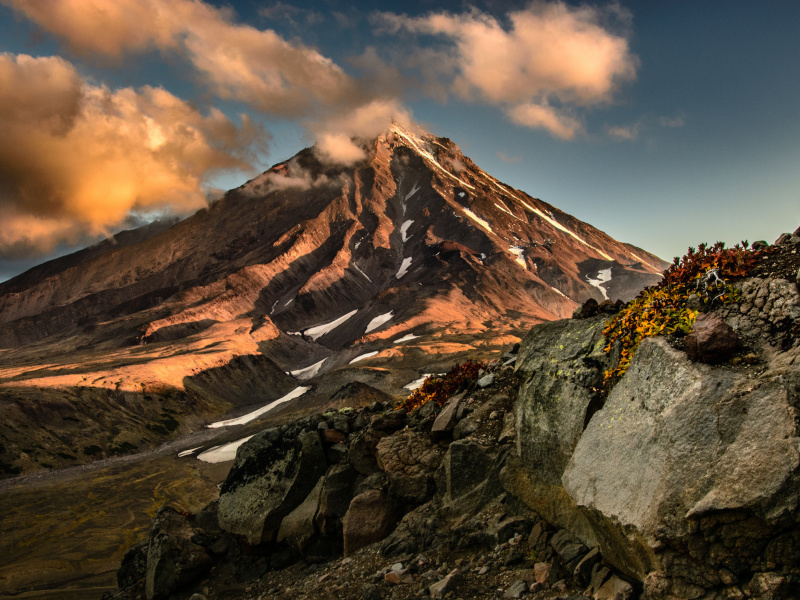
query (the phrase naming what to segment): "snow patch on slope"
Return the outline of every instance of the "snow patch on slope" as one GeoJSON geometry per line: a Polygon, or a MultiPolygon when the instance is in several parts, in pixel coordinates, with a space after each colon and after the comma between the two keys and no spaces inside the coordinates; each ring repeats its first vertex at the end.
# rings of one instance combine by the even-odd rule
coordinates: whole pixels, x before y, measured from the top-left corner
{"type": "Polygon", "coordinates": [[[404,258],[398,271],[395,278],[399,279],[402,278],[408,271],[411,265],[412,261],[412,257],[404,258]]]}
{"type": "Polygon", "coordinates": [[[208,428],[218,428],[245,424],[255,419],[261,415],[267,412],[276,406],[301,396],[311,389],[311,387],[298,387],[284,396],[275,400],[256,410],[237,418],[217,422],[207,425],[208,428]]]}
{"type": "Polygon", "coordinates": [[[414,221],[412,220],[406,220],[402,225],[400,231],[401,231],[402,241],[405,242],[407,241],[409,237],[407,233],[409,228],[414,221]]]}
{"type": "Polygon", "coordinates": [[[331,331],[349,319],[359,311],[356,309],[328,323],[315,326],[305,330],[303,333],[314,341],[331,331]]]}
{"type": "Polygon", "coordinates": [[[479,217],[474,213],[470,210],[466,208],[463,208],[464,213],[471,219],[477,223],[486,230],[491,233],[494,233],[489,223],[483,219],[479,217]]]}
{"type": "Polygon", "coordinates": [[[393,311],[379,315],[370,321],[366,328],[365,333],[368,333],[380,327],[387,322],[392,319],[393,315],[393,311]]]}
{"type": "Polygon", "coordinates": [[[363,272],[355,263],[353,263],[349,265],[351,267],[360,274],[364,277],[371,283],[373,283],[370,277],[363,272]]]}
{"type": "Polygon", "coordinates": [[[412,391],[418,389],[431,374],[432,373],[425,373],[420,378],[413,381],[402,387],[404,388],[412,391]]]}
{"type": "Polygon", "coordinates": [[[220,446],[216,446],[198,455],[197,458],[202,461],[209,463],[220,463],[230,461],[235,459],[236,453],[240,446],[253,437],[253,435],[220,446]]]}
{"type": "Polygon", "coordinates": [[[508,251],[516,256],[515,261],[521,266],[527,270],[527,265],[524,258],[524,248],[517,246],[511,246],[508,251]]]}
{"type": "Polygon", "coordinates": [[[600,270],[597,275],[596,279],[589,278],[588,274],[586,277],[587,282],[591,285],[599,289],[605,299],[609,299],[607,292],[605,288],[600,285],[602,284],[611,281],[612,277],[611,268],[609,268],[600,270]]]}
{"type": "Polygon", "coordinates": [[[380,352],[378,351],[373,351],[361,355],[351,360],[349,364],[352,364],[360,361],[364,359],[372,357],[378,354],[380,352]]]}
{"type": "Polygon", "coordinates": [[[289,374],[298,379],[304,380],[309,379],[315,376],[319,371],[322,365],[327,359],[327,357],[318,362],[311,365],[307,367],[292,371],[289,372],[289,374]]]}
{"type": "Polygon", "coordinates": [[[398,339],[393,342],[395,344],[404,343],[402,342],[410,341],[419,337],[415,335],[411,334],[407,334],[407,335],[402,337],[398,339]]]}

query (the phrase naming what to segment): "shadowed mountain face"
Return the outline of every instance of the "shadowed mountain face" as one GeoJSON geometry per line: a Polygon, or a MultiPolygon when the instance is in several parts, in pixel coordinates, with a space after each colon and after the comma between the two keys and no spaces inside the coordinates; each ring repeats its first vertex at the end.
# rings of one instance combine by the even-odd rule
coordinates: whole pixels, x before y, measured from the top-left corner
{"type": "MultiPolygon", "coordinates": [[[[585,299],[628,299],[657,280],[666,263],[643,250],[618,241],[554,207],[507,186],[481,170],[449,140],[394,126],[365,147],[368,158],[347,169],[324,164],[310,148],[232,191],[212,206],[177,224],[151,225],[34,269],[0,285],[0,394],[24,414],[33,389],[60,390],[70,406],[79,407],[81,389],[107,395],[109,407],[126,404],[113,398],[188,395],[192,409],[206,415],[234,406],[277,398],[298,383],[292,379],[328,378],[338,383],[361,378],[394,394],[432,363],[511,344],[535,322],[566,317],[585,299]],[[247,386],[234,391],[233,358],[258,355],[247,367],[247,386]],[[384,375],[389,367],[404,368],[403,379],[384,375]]],[[[0,442],[16,435],[0,424],[0,442]]],[[[178,400],[169,410],[181,411],[178,400]]]]}

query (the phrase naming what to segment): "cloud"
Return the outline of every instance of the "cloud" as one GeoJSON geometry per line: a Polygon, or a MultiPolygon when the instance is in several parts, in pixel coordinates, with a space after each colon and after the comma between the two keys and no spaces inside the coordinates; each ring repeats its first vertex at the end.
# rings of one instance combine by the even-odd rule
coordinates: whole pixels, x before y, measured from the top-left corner
{"type": "Polygon", "coordinates": [[[496,18],[474,9],[463,14],[434,13],[419,18],[382,12],[372,20],[387,33],[406,32],[438,36],[445,43],[438,49],[427,48],[417,63],[428,86],[438,81],[439,94],[445,93],[504,107],[508,115],[516,122],[534,128],[542,128],[561,138],[573,139],[580,129],[578,121],[563,109],[557,111],[552,105],[585,107],[612,102],[615,91],[623,83],[636,77],[637,59],[631,52],[626,34],[612,32],[606,23],[614,19],[625,21],[628,15],[620,8],[572,7],[561,2],[541,3],[507,14],[508,27],[504,27],[496,18]]]}
{"type": "Polygon", "coordinates": [[[256,152],[263,149],[264,132],[243,115],[240,127],[214,108],[205,114],[163,89],[148,87],[113,90],[84,82],[71,63],[56,57],[35,58],[25,55],[0,54],[0,185],[0,255],[22,255],[30,251],[47,252],[60,241],[74,242],[86,235],[101,235],[122,223],[132,211],[148,212],[163,209],[180,213],[206,205],[203,183],[205,177],[222,169],[249,169],[256,152]]]}
{"type": "Polygon", "coordinates": [[[509,156],[502,152],[497,152],[497,155],[500,160],[507,163],[513,163],[520,162],[521,158],[517,156],[509,156]]]}
{"type": "Polygon", "coordinates": [[[659,124],[663,127],[671,128],[675,128],[684,126],[685,122],[683,117],[679,115],[673,118],[667,117],[659,117],[659,124]]]}
{"type": "Polygon", "coordinates": [[[625,141],[633,141],[638,139],[641,127],[643,126],[641,121],[629,126],[611,126],[607,127],[606,131],[609,136],[615,139],[625,141]]]}
{"type": "Polygon", "coordinates": [[[373,138],[386,130],[394,122],[407,127],[412,123],[411,113],[396,100],[383,98],[375,100],[351,110],[344,111],[330,117],[322,123],[312,127],[316,130],[317,138],[316,150],[321,159],[330,162],[347,165],[353,164],[365,158],[366,154],[362,146],[364,142],[373,138]]]}
{"type": "Polygon", "coordinates": [[[63,0],[57,2],[18,0],[2,0],[47,30],[63,38],[74,51],[113,57],[132,52],[143,52],[156,49],[164,53],[178,53],[186,58],[213,92],[220,98],[241,100],[260,110],[283,116],[296,117],[312,109],[314,104],[336,106],[358,94],[357,85],[338,65],[315,50],[298,43],[290,43],[273,31],[234,23],[232,12],[195,0],[63,0]]]}
{"type": "Polygon", "coordinates": [[[633,141],[638,140],[641,133],[650,130],[657,126],[669,128],[675,128],[684,126],[684,120],[682,116],[671,117],[660,117],[656,118],[652,116],[644,116],[634,123],[630,125],[626,125],[606,126],[606,132],[609,137],[622,141],[633,141]]]}
{"type": "Polygon", "coordinates": [[[556,137],[567,140],[573,140],[578,134],[583,132],[583,125],[575,118],[552,107],[533,103],[515,105],[506,112],[513,122],[535,129],[544,129],[556,137]]]}

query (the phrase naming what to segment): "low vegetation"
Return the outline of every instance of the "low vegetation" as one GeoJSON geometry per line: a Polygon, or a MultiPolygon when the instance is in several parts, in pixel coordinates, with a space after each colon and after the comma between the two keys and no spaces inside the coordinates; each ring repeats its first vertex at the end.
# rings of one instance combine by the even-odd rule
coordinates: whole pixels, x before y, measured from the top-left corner
{"type": "Polygon", "coordinates": [[[486,367],[486,363],[482,361],[474,361],[468,360],[463,363],[456,363],[444,377],[432,376],[427,377],[422,385],[411,393],[406,400],[399,403],[397,409],[403,408],[410,411],[432,401],[441,406],[466,383],[477,379],[480,371],[486,367]]]}
{"type": "Polygon", "coordinates": [[[620,358],[617,366],[605,372],[605,385],[608,389],[625,373],[641,341],[645,338],[660,335],[684,336],[690,332],[700,308],[709,308],[713,305],[738,301],[738,294],[732,283],[748,275],[760,255],[771,250],[752,250],[746,241],[727,249],[722,241],[710,246],[701,243],[696,250],[690,246],[686,255],[680,259],[676,257],[658,284],[647,288],[610,320],[603,333],[607,341],[605,351],[610,352],[619,344],[620,358]],[[695,302],[687,302],[692,295],[696,296],[695,302]]]}

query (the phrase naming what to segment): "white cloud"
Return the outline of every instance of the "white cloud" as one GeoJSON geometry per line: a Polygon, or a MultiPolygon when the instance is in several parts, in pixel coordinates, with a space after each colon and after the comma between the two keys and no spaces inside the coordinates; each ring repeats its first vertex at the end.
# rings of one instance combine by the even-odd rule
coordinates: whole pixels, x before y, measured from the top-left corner
{"type": "Polygon", "coordinates": [[[497,19],[475,9],[462,14],[434,13],[419,17],[383,13],[374,20],[388,32],[437,35],[446,42],[439,50],[425,49],[420,60],[412,59],[411,64],[418,67],[429,87],[438,79],[440,95],[446,87],[447,93],[504,107],[507,113],[514,121],[529,127],[545,129],[557,137],[573,139],[583,128],[567,107],[584,107],[611,102],[619,85],[636,77],[637,58],[630,52],[627,35],[612,32],[605,24],[610,18],[628,18],[619,8],[572,7],[561,2],[534,3],[528,8],[507,14],[509,26],[505,29],[497,19]]]}

